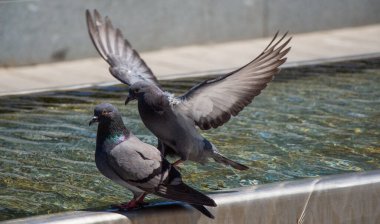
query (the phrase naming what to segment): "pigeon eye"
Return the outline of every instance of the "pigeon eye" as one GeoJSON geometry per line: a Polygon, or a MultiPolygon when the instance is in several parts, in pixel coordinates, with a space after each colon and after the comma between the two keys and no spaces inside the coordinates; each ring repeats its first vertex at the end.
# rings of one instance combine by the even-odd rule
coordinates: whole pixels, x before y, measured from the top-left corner
{"type": "Polygon", "coordinates": [[[111,112],[109,111],[103,110],[102,113],[103,116],[109,116],[111,112]]]}
{"type": "Polygon", "coordinates": [[[133,91],[134,93],[138,93],[140,91],[138,89],[134,89],[133,91]]]}

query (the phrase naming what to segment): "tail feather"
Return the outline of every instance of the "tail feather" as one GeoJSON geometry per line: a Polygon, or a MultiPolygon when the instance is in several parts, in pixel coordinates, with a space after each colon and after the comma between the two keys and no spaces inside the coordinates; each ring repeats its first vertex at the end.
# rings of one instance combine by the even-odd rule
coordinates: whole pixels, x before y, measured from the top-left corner
{"type": "Polygon", "coordinates": [[[170,199],[172,200],[185,202],[193,205],[204,205],[209,206],[216,207],[216,205],[215,201],[206,195],[194,189],[183,183],[178,183],[180,184],[172,185],[160,185],[155,193],[159,196],[170,199]]]}
{"type": "Polygon", "coordinates": [[[218,153],[214,153],[212,156],[215,161],[226,165],[229,165],[234,168],[238,170],[246,170],[250,168],[244,165],[231,160],[218,153]]]}
{"type": "Polygon", "coordinates": [[[192,204],[190,205],[199,211],[206,216],[212,219],[214,219],[215,218],[213,214],[202,205],[192,204]]]}

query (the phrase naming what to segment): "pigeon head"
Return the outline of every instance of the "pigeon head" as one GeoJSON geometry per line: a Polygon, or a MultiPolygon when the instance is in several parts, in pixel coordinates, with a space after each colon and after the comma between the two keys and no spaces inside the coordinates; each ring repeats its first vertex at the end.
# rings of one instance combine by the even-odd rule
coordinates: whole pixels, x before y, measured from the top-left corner
{"type": "Polygon", "coordinates": [[[107,103],[103,103],[96,106],[94,110],[94,115],[92,119],[89,124],[90,125],[96,122],[99,123],[97,131],[97,135],[96,139],[97,145],[97,150],[103,147],[112,147],[126,140],[130,133],[128,129],[125,126],[123,122],[122,117],[118,110],[111,104],[107,103]]]}
{"type": "Polygon", "coordinates": [[[91,125],[96,122],[103,123],[109,123],[114,120],[118,118],[121,118],[121,116],[119,112],[116,107],[111,104],[107,103],[103,103],[98,105],[97,105],[94,110],[94,115],[92,119],[89,123],[89,125],[91,125]]]}
{"type": "Polygon", "coordinates": [[[147,93],[152,93],[159,89],[157,86],[153,85],[150,83],[142,81],[132,84],[129,88],[129,93],[125,101],[125,105],[127,105],[130,101],[138,99],[142,97],[147,93]]]}

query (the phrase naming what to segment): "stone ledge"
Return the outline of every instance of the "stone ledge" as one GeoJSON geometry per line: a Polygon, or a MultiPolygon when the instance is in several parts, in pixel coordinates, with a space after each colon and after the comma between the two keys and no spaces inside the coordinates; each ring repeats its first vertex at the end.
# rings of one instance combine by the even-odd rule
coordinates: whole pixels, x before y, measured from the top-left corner
{"type": "Polygon", "coordinates": [[[212,223],[252,223],[253,219],[255,223],[306,223],[310,224],[331,223],[376,223],[376,220],[380,220],[380,170],[336,175],[285,182],[274,183],[236,189],[223,193],[209,195],[217,202],[218,207],[209,209],[215,215],[216,219],[212,220],[202,215],[197,211],[181,203],[161,203],[134,211],[121,213],[110,211],[81,211],[69,212],[12,220],[4,222],[8,224],[29,223],[44,223],[48,224],[67,223],[79,223],[83,224],[102,223],[114,224],[119,223],[131,224],[136,223],[179,223],[183,224],[197,223],[201,224],[212,223]]]}
{"type": "MultiPolygon", "coordinates": [[[[221,73],[228,69],[239,67],[247,63],[263,50],[271,38],[258,39],[201,46],[190,46],[143,53],[142,57],[155,73],[158,79],[168,79],[199,76],[221,73]]],[[[0,76],[2,80],[0,84],[0,95],[18,94],[63,89],[68,89],[105,84],[115,84],[119,82],[108,73],[108,65],[99,57],[93,59],[85,59],[76,61],[46,64],[31,66],[8,68],[0,68],[0,76]]],[[[341,60],[347,58],[353,58],[364,55],[368,56],[380,53],[380,30],[380,25],[376,25],[303,34],[295,34],[291,43],[292,49],[289,53],[287,62],[284,66],[302,65],[302,64],[341,60]]]]}

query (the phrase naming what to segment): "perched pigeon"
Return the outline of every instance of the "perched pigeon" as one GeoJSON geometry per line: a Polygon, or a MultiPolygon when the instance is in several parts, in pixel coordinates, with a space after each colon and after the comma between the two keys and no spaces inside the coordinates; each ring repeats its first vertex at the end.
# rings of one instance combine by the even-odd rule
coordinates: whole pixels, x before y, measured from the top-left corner
{"type": "Polygon", "coordinates": [[[207,80],[193,87],[184,95],[177,97],[162,90],[152,72],[138,54],[123,37],[121,31],[113,28],[110,20],[106,17],[104,23],[98,12],[94,10],[94,20],[90,12],[86,11],[88,29],[91,38],[100,55],[109,63],[111,74],[122,82],[130,86],[126,105],[130,100],[137,99],[139,112],[145,125],[159,140],[159,149],[166,154],[176,154],[181,158],[175,164],[185,160],[191,160],[204,164],[209,157],[220,163],[231,165],[234,169],[244,170],[248,167],[233,161],[221,155],[215,146],[206,139],[197,131],[196,126],[203,130],[219,127],[228,121],[232,116],[236,116],[243,108],[252,102],[253,98],[261,92],[279,71],[279,66],[286,61],[285,55],[289,52],[290,47],[285,48],[292,38],[285,39],[286,33],[277,41],[277,34],[260,55],[246,65],[234,71],[214,79],[207,80]]]}
{"type": "Polygon", "coordinates": [[[207,216],[213,219],[213,215],[202,205],[211,206],[216,206],[215,202],[207,196],[193,189],[182,182],[181,174],[165,159],[161,155],[160,151],[156,148],[141,141],[130,132],[124,125],[121,115],[113,105],[107,103],[103,103],[96,106],[94,110],[94,116],[88,125],[99,121],[96,140],[96,151],[95,156],[96,166],[103,175],[117,183],[127,188],[133,192],[134,197],[124,208],[129,209],[141,205],[146,194],[150,193],[173,200],[187,202],[207,216]]]}

